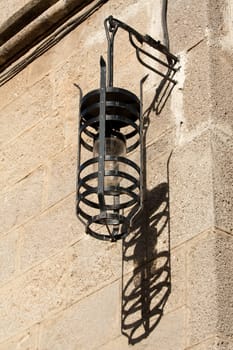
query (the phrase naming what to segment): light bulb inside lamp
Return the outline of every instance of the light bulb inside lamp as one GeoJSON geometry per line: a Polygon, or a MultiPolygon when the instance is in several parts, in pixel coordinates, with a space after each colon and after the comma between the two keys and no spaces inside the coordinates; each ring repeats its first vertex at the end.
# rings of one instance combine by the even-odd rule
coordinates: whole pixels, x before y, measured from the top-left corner
{"type": "MultiPolygon", "coordinates": [[[[108,156],[124,156],[126,153],[126,144],[124,136],[121,133],[117,132],[113,132],[115,133],[105,137],[105,155],[108,156]]],[[[123,171],[124,169],[124,163],[116,161],[117,160],[105,160],[105,173],[110,170],[116,171],[114,172],[123,171]]],[[[119,186],[121,180],[121,176],[113,176],[109,175],[111,176],[105,176],[104,181],[104,186],[106,190],[111,187],[115,187],[119,186]]],[[[94,157],[98,157],[99,155],[99,139],[97,139],[94,143],[94,157]]],[[[95,163],[94,168],[94,172],[98,171],[98,163],[95,163]]]]}

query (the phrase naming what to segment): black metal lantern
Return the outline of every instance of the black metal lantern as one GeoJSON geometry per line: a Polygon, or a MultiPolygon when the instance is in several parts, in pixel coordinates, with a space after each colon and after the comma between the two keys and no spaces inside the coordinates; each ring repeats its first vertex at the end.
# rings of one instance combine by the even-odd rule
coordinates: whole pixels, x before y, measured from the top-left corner
{"type": "Polygon", "coordinates": [[[143,180],[143,124],[142,101],[142,87],[141,90],[140,99],[133,93],[125,89],[113,86],[113,48],[114,38],[118,28],[120,27],[128,32],[130,41],[135,48],[139,61],[153,71],[172,83],[176,83],[170,76],[171,71],[175,72],[176,57],[169,53],[166,47],[148,36],[143,36],[130,27],[116,19],[110,17],[105,20],[105,26],[108,42],[108,72],[106,72],[106,64],[103,58],[100,59],[100,89],[92,90],[80,99],[80,115],[78,157],[77,198],[77,215],[86,224],[86,232],[92,236],[104,240],[115,241],[124,237],[128,234],[131,222],[142,206],[143,180]],[[140,53],[146,54],[167,68],[169,72],[165,74],[150,67],[141,60],[140,53]],[[159,51],[166,56],[167,62],[163,62],[160,58],[154,57],[145,51],[135,43],[135,38],[140,44],[145,43],[159,51]],[[130,159],[128,155],[133,155],[134,160],[130,159]],[[134,152],[138,147],[140,152],[134,152]]]}

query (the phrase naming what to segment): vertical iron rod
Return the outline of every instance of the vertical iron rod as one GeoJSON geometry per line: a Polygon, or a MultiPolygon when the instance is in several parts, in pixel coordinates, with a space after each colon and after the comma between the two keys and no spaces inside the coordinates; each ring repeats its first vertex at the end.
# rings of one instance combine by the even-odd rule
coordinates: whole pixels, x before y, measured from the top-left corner
{"type": "Polygon", "coordinates": [[[105,161],[105,131],[106,125],[105,127],[106,111],[106,64],[102,56],[101,55],[100,64],[101,71],[100,82],[100,99],[99,122],[99,148],[98,171],[98,197],[100,206],[100,210],[101,212],[105,211],[104,187],[104,183],[105,161]]]}
{"type": "Polygon", "coordinates": [[[113,78],[114,58],[114,41],[115,35],[117,31],[118,27],[118,25],[112,24],[111,21],[112,16],[110,16],[110,17],[106,19],[104,23],[105,27],[106,34],[108,45],[108,54],[107,52],[108,60],[108,87],[113,87],[113,78]]]}
{"type": "Polygon", "coordinates": [[[108,50],[108,70],[109,68],[108,77],[108,86],[111,87],[113,86],[113,73],[114,57],[113,53],[114,47],[114,40],[113,42],[114,37],[112,36],[108,44],[109,45],[108,50]]]}

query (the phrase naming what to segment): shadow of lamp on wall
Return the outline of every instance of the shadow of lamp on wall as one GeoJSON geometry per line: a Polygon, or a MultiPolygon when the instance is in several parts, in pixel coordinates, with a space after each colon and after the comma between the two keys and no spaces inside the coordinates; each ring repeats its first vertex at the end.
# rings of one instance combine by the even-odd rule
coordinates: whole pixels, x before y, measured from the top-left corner
{"type": "Polygon", "coordinates": [[[144,177],[145,173],[144,168],[145,163],[144,156],[145,150],[144,135],[146,117],[143,111],[143,85],[147,77],[143,77],[140,81],[140,98],[128,90],[113,86],[114,39],[119,29],[127,31],[130,44],[134,47],[138,61],[151,71],[161,77],[156,100],[166,95],[170,85],[175,86],[174,76],[177,70],[176,65],[179,59],[168,51],[165,46],[148,35],[142,35],[126,24],[110,16],[104,22],[108,44],[108,52],[107,65],[102,56],[100,60],[100,88],[89,92],[80,98],[80,116],[78,154],[77,199],[76,214],[85,225],[87,234],[99,239],[113,242],[126,237],[129,233],[138,214],[143,211],[144,199],[144,177]]]}

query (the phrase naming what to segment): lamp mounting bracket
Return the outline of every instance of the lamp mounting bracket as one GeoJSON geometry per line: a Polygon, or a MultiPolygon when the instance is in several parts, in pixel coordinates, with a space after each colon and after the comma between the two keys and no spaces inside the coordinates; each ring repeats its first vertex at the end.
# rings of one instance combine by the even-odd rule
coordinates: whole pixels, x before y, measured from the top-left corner
{"type": "Polygon", "coordinates": [[[115,36],[119,28],[120,28],[129,33],[129,40],[131,44],[136,50],[136,56],[139,62],[150,70],[157,74],[166,80],[176,85],[176,81],[172,78],[179,68],[175,67],[178,61],[178,57],[172,54],[167,47],[160,42],[154,39],[148,35],[143,35],[125,23],[117,19],[112,16],[107,17],[104,22],[104,23],[108,45],[108,86],[113,86],[113,60],[114,42],[115,36]],[[153,62],[166,69],[165,71],[154,67],[150,64],[145,61],[146,57],[153,62]],[[155,53],[160,53],[159,58],[154,54],[152,54],[147,50],[143,48],[143,43],[144,44],[155,50],[155,53]]]}

